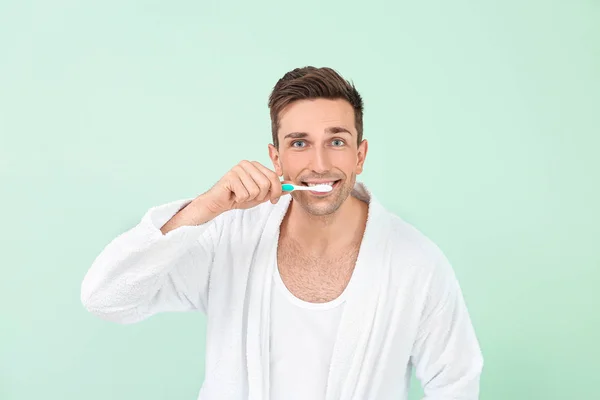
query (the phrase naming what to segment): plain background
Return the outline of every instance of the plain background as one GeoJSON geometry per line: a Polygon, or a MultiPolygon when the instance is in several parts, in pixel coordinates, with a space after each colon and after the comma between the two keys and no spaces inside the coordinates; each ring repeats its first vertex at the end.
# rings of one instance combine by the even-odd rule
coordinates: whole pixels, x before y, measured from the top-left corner
{"type": "MultiPolygon", "coordinates": [[[[600,214],[600,4],[596,1],[380,1],[245,1],[113,1],[93,2],[57,0],[0,2],[0,95],[1,261],[0,398],[4,400],[195,399],[204,377],[204,316],[194,313],[159,315],[137,325],[121,326],[98,320],[83,309],[79,297],[81,280],[96,256],[111,239],[136,224],[150,206],[200,194],[240,159],[254,159],[271,166],[266,153],[271,131],[266,100],[275,82],[289,69],[306,65],[333,67],[357,85],[365,100],[365,136],[371,144],[362,179],[383,204],[432,238],[450,258],[461,283],[485,357],[481,396],[483,400],[580,399],[600,398],[597,382],[599,352],[600,214]]],[[[420,398],[416,380],[410,399],[420,398]]]]}

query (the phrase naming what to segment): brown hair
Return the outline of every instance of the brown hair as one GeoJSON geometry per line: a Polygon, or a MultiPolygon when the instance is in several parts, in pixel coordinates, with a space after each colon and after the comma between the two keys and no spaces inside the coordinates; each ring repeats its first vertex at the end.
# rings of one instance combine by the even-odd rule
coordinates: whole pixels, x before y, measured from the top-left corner
{"type": "Polygon", "coordinates": [[[297,68],[286,73],[275,85],[269,99],[273,144],[277,149],[279,145],[278,136],[279,124],[279,114],[288,105],[297,100],[322,98],[331,99],[343,99],[349,102],[354,110],[358,145],[362,141],[363,129],[363,100],[352,82],[346,80],[334,70],[326,67],[318,68],[310,66],[301,68],[297,68]]]}

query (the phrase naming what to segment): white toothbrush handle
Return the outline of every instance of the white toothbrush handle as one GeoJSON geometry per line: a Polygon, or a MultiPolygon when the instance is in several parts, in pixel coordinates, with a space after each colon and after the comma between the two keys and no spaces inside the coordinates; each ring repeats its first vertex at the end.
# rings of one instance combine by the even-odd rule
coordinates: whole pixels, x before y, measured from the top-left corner
{"type": "Polygon", "coordinates": [[[331,190],[331,188],[329,186],[325,185],[321,185],[319,186],[312,186],[314,187],[306,186],[294,186],[295,190],[315,191],[320,192],[327,192],[331,190]]]}
{"type": "Polygon", "coordinates": [[[306,186],[287,184],[283,184],[281,188],[285,191],[298,190],[312,191],[323,192],[328,192],[332,190],[332,186],[327,185],[306,186]]]}

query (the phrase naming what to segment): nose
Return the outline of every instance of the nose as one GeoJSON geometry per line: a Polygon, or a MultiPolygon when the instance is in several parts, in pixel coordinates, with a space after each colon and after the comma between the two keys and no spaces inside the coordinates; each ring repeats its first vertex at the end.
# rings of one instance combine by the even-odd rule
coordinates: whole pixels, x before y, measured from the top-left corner
{"type": "Polygon", "coordinates": [[[332,168],[331,160],[329,155],[326,149],[320,147],[316,147],[314,151],[311,160],[311,168],[315,173],[322,174],[329,172],[332,168]]]}

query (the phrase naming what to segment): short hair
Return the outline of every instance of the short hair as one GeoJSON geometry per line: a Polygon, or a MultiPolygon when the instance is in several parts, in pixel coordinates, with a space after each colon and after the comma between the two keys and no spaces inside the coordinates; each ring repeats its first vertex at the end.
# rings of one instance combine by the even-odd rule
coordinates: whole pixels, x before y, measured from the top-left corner
{"type": "Polygon", "coordinates": [[[269,107],[270,111],[273,145],[279,147],[278,133],[280,126],[280,112],[291,103],[298,100],[323,98],[332,100],[341,99],[347,100],[354,109],[355,121],[355,127],[357,131],[357,145],[362,141],[363,131],[363,100],[352,82],[345,79],[332,68],[324,67],[318,68],[311,66],[307,66],[289,71],[276,83],[269,97],[269,107]]]}

